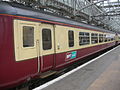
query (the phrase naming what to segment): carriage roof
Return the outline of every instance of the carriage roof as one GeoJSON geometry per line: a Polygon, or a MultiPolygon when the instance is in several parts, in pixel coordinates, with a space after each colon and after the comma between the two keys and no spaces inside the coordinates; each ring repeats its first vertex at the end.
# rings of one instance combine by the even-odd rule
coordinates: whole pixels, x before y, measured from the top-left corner
{"type": "Polygon", "coordinates": [[[32,9],[34,8],[27,7],[23,5],[15,3],[5,2],[0,2],[0,14],[7,14],[14,15],[23,16],[35,18],[42,19],[55,22],[63,23],[73,25],[79,26],[85,28],[92,29],[100,31],[113,33],[112,31],[106,30],[102,28],[97,27],[92,25],[90,25],[76,21],[63,17],[55,15],[45,12],[38,10],[32,9]]]}

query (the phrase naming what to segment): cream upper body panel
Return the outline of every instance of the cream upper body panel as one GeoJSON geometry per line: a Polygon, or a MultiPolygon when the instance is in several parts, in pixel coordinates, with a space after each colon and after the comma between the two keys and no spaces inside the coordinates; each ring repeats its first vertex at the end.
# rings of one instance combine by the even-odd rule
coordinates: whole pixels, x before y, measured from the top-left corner
{"type": "MultiPolygon", "coordinates": [[[[85,48],[89,47],[103,44],[108,43],[108,42],[99,42],[99,34],[106,35],[108,37],[114,36],[114,34],[106,33],[98,31],[94,31],[90,30],[77,28],[65,26],[57,25],[48,24],[37,22],[26,21],[20,20],[14,20],[14,37],[15,49],[15,53],[16,61],[19,61],[33,58],[41,56],[48,55],[56,53],[60,53],[69,51],[74,50],[85,48]],[[43,45],[43,32],[45,28],[45,32],[46,34],[46,29],[51,32],[47,33],[50,34],[51,40],[49,41],[51,44],[51,48],[45,50],[43,45]],[[89,33],[89,43],[84,45],[80,45],[80,32],[89,33]],[[94,44],[92,44],[91,39],[91,34],[93,33],[98,35],[98,42],[94,44]],[[70,41],[73,43],[73,46],[69,46],[70,40],[69,40],[70,38],[75,39],[70,41]],[[72,31],[73,36],[71,37],[69,37],[69,31],[72,31]],[[28,46],[24,46],[24,44],[31,44],[28,46]],[[25,40],[24,39],[26,39],[26,42],[24,43],[25,40]],[[24,30],[25,29],[27,30],[24,30]],[[32,30],[29,30],[30,29],[32,30]],[[25,35],[25,38],[24,37],[25,35]]],[[[48,36],[46,39],[46,40],[48,39],[49,40],[48,36]]],[[[109,41],[109,42],[113,42],[114,41],[109,41]]]]}
{"type": "Polygon", "coordinates": [[[44,24],[35,22],[20,20],[14,20],[14,39],[15,51],[15,55],[16,61],[20,61],[29,59],[34,58],[36,58],[40,56],[52,54],[54,53],[54,30],[53,25],[48,24],[44,24]],[[46,50],[43,49],[43,44],[42,33],[43,29],[49,29],[51,31],[50,35],[52,40],[51,41],[52,46],[51,47],[50,49],[46,50]]]}
{"type": "MultiPolygon", "coordinates": [[[[108,42],[105,42],[99,43],[99,37],[98,39],[98,43],[94,44],[91,44],[91,37],[90,40],[90,44],[84,45],[79,45],[79,32],[85,32],[90,34],[90,38],[91,36],[91,34],[94,33],[98,34],[98,38],[100,33],[101,34],[105,35],[110,33],[107,33],[96,31],[89,30],[76,28],[63,26],[57,25],[55,25],[55,41],[56,53],[60,53],[68,51],[80,49],[89,47],[103,44],[108,43],[108,42]],[[73,47],[69,47],[68,42],[69,42],[68,37],[68,32],[69,30],[73,30],[74,32],[74,46],[73,47]]],[[[114,41],[109,41],[109,42],[113,42],[114,41]]]]}
{"type": "Polygon", "coordinates": [[[50,24],[46,24],[42,23],[39,27],[39,35],[41,47],[40,48],[41,55],[45,55],[54,54],[54,50],[55,52],[54,47],[54,26],[50,24]],[[52,40],[51,41],[52,45],[50,49],[46,50],[43,49],[43,43],[42,36],[43,38],[42,31],[43,29],[47,29],[51,30],[51,38],[52,40]]]}
{"type": "Polygon", "coordinates": [[[39,23],[33,22],[24,21],[20,20],[14,20],[14,37],[15,49],[15,53],[16,61],[27,60],[25,59],[33,58],[37,57],[37,51],[36,53],[37,49],[36,44],[36,40],[38,39],[37,32],[38,34],[37,30],[37,26],[38,28],[39,23]],[[34,35],[34,39],[33,46],[29,47],[24,47],[23,44],[23,28],[24,26],[31,27],[35,28],[33,29],[34,35]]]}
{"type": "Polygon", "coordinates": [[[76,31],[75,28],[72,28],[64,26],[56,25],[55,28],[55,41],[56,49],[56,53],[65,52],[65,51],[72,50],[76,49],[77,43],[75,41],[77,41],[76,38],[77,40],[76,36],[77,37],[75,34],[76,31]],[[73,47],[69,47],[69,45],[68,41],[69,43],[68,38],[68,32],[69,30],[73,30],[74,31],[74,46],[73,47]]]}

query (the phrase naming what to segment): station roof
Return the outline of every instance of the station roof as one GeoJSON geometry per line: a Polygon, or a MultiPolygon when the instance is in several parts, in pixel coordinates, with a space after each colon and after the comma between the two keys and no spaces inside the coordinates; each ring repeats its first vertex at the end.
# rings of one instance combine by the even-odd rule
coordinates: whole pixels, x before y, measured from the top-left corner
{"type": "MultiPolygon", "coordinates": [[[[91,24],[90,26],[92,25],[96,25],[97,27],[101,27],[110,31],[112,31],[120,33],[120,4],[120,0],[0,0],[3,1],[7,1],[9,2],[22,4],[29,7],[36,9],[41,10],[48,12],[53,13],[60,16],[70,18],[75,20],[78,21],[86,23],[91,24]]],[[[69,18],[68,20],[70,20],[69,18]]]]}
{"type": "Polygon", "coordinates": [[[71,19],[65,18],[66,17],[61,17],[56,15],[50,14],[52,13],[44,12],[43,10],[43,12],[39,10],[31,9],[33,8],[26,7],[22,5],[14,3],[2,2],[0,4],[0,13],[3,14],[7,14],[16,15],[29,17],[42,19],[50,21],[58,22],[72,25],[79,26],[85,28],[96,30],[107,32],[111,32],[113,31],[109,31],[102,28],[97,27],[92,25],[90,25],[83,23],[78,22],[71,19]]]}

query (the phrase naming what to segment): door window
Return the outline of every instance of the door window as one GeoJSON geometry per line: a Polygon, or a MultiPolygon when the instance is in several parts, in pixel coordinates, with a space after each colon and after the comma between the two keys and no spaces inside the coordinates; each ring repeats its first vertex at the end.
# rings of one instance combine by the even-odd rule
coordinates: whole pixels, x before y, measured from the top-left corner
{"type": "Polygon", "coordinates": [[[52,44],[51,31],[50,29],[42,29],[42,36],[43,46],[43,50],[47,50],[52,48],[52,44]]]}
{"type": "Polygon", "coordinates": [[[28,26],[23,26],[23,47],[33,47],[34,45],[34,27],[28,26]]]}
{"type": "Polygon", "coordinates": [[[68,33],[69,45],[69,47],[73,47],[74,45],[74,32],[71,30],[69,30],[68,33]]]}

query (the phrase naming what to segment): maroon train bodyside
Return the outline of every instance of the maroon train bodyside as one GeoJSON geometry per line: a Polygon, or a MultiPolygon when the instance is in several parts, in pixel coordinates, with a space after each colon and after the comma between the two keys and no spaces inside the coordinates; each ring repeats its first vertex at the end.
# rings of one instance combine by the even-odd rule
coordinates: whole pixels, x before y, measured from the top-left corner
{"type": "MultiPolygon", "coordinates": [[[[77,55],[75,59],[71,59],[67,61],[69,62],[66,62],[65,57],[66,59],[66,55],[68,52],[57,54],[56,55],[56,70],[58,67],[58,69],[63,67],[68,64],[82,59],[83,58],[96,53],[101,51],[107,48],[111,47],[115,45],[115,42],[110,43],[101,45],[99,45],[95,46],[81,49],[75,50],[77,53],[77,55]],[[81,54],[81,52],[82,52],[82,53],[81,54]]],[[[71,50],[70,52],[72,52],[71,50]]]]}
{"type": "Polygon", "coordinates": [[[13,86],[10,86],[16,84],[16,85],[23,81],[28,79],[33,76],[37,75],[37,59],[33,59],[19,62],[16,62],[15,58],[14,45],[14,40],[13,33],[14,35],[13,26],[13,17],[4,16],[0,16],[0,18],[2,18],[3,19],[1,23],[2,27],[3,27],[0,31],[1,32],[2,32],[1,38],[2,38],[0,42],[1,42],[0,49],[1,53],[0,51],[0,73],[1,71],[0,78],[0,87],[8,88],[13,86]]]}
{"type": "MultiPolygon", "coordinates": [[[[29,81],[30,79],[39,75],[43,72],[48,71],[52,69],[52,70],[56,70],[62,68],[66,65],[73,62],[81,59],[82,58],[95,53],[102,50],[115,45],[115,42],[104,44],[96,46],[86,48],[77,50],[75,50],[77,53],[77,55],[75,59],[72,59],[67,61],[65,60],[67,52],[62,53],[58,54],[43,56],[44,60],[43,65],[44,68],[41,67],[40,70],[42,72],[38,73],[37,68],[38,70],[37,65],[38,65],[37,58],[32,59],[18,62],[17,63],[15,59],[14,40],[13,20],[15,19],[20,19],[27,20],[29,19],[24,19],[19,17],[17,18],[17,17],[2,15],[0,15],[0,74],[0,88],[10,88],[18,85],[26,81],[29,81]],[[50,58],[55,60],[54,62],[50,62],[52,61],[48,59],[50,58]]],[[[41,56],[40,59],[41,61],[41,56]]],[[[32,21],[31,19],[30,21],[32,21]]]]}

